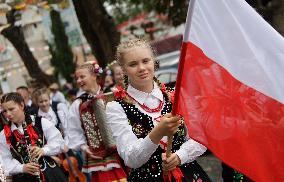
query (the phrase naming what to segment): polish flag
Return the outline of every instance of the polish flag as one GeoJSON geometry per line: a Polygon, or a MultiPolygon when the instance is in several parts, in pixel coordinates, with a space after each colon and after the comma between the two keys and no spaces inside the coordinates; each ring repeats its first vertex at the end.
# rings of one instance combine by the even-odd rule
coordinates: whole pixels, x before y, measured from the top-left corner
{"type": "Polygon", "coordinates": [[[190,137],[206,146],[219,158],[233,168],[256,181],[284,181],[284,39],[251,7],[243,0],[191,0],[188,12],[186,27],[181,53],[173,113],[181,114],[185,119],[190,137]]]}

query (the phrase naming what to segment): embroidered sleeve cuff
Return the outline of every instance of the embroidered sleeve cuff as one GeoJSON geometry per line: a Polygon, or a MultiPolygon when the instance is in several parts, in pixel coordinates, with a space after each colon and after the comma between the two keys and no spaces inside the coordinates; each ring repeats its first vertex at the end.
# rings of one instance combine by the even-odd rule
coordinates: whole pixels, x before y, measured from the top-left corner
{"type": "Polygon", "coordinates": [[[181,166],[182,165],[186,163],[194,161],[192,160],[194,159],[189,159],[188,156],[187,152],[184,150],[181,149],[175,152],[178,156],[181,162],[181,166]]]}

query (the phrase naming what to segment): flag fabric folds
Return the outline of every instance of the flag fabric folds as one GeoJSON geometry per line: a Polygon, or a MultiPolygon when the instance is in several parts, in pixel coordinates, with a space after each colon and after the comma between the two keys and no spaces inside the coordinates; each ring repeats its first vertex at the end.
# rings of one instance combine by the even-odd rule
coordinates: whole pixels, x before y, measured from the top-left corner
{"type": "Polygon", "coordinates": [[[190,137],[205,145],[219,158],[227,164],[255,181],[284,181],[284,62],[284,39],[251,7],[243,0],[191,0],[189,8],[180,59],[173,112],[182,115],[185,119],[190,137]]]}

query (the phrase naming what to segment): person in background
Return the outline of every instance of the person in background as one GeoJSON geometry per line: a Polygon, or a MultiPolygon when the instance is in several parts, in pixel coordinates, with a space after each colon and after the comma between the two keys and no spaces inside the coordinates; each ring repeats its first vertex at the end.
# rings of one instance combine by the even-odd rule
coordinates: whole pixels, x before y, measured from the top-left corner
{"type": "Polygon", "coordinates": [[[78,154],[82,153],[83,163],[82,172],[86,173],[89,180],[94,182],[117,181],[126,181],[126,175],[121,165],[114,143],[111,145],[106,145],[111,138],[110,131],[100,125],[107,126],[106,121],[100,116],[105,115],[105,106],[101,107],[96,107],[96,95],[101,94],[102,90],[98,83],[98,78],[101,73],[101,69],[96,62],[86,62],[76,68],[75,75],[76,81],[79,87],[85,92],[72,103],[69,109],[68,126],[69,144],[67,146],[78,154]],[[97,115],[98,111],[100,111],[100,115],[97,115]]]}
{"type": "Polygon", "coordinates": [[[67,91],[67,98],[69,102],[70,103],[71,103],[77,98],[77,94],[78,90],[77,88],[73,88],[67,91]]]}
{"type": "Polygon", "coordinates": [[[104,93],[106,93],[112,91],[113,91],[114,88],[118,86],[122,86],[123,88],[124,84],[124,76],[121,66],[115,61],[113,61],[109,66],[110,70],[109,71],[110,74],[114,80],[114,83],[113,84],[108,86],[104,91],[104,93]]]}
{"type": "Polygon", "coordinates": [[[113,77],[112,77],[111,73],[109,74],[107,74],[111,71],[109,70],[110,71],[106,74],[104,82],[104,87],[103,92],[105,93],[110,91],[110,87],[111,89],[114,85],[113,77]]]}
{"type": "Polygon", "coordinates": [[[36,114],[37,108],[38,108],[36,104],[33,101],[32,103],[32,99],[30,95],[29,88],[25,86],[19,86],[21,87],[17,87],[16,92],[20,94],[23,98],[25,103],[26,109],[26,111],[30,114],[36,114]]]}
{"type": "Polygon", "coordinates": [[[59,91],[59,87],[57,83],[54,83],[50,85],[49,88],[51,92],[50,95],[51,100],[56,102],[65,103],[63,104],[68,104],[68,102],[67,102],[63,93],[59,91]]]}
{"type": "Polygon", "coordinates": [[[3,112],[9,123],[5,125],[0,134],[0,145],[1,153],[5,169],[12,178],[12,182],[21,182],[25,181],[34,182],[38,182],[39,180],[47,182],[67,182],[67,179],[62,170],[61,170],[50,156],[56,155],[61,153],[61,149],[64,144],[64,141],[58,129],[47,119],[25,113],[25,106],[23,98],[19,93],[11,92],[2,96],[1,101],[3,112]]]}
{"type": "Polygon", "coordinates": [[[38,107],[37,115],[47,119],[52,122],[61,133],[66,145],[67,145],[68,141],[67,134],[67,125],[68,119],[67,121],[68,115],[68,108],[66,104],[58,102],[52,101],[51,102],[49,90],[48,89],[44,87],[45,88],[39,88],[35,89],[32,95],[36,102],[39,108],[38,107]]]}
{"type": "Polygon", "coordinates": [[[133,39],[122,43],[117,47],[117,61],[121,66],[125,76],[125,88],[118,89],[115,94],[115,101],[109,102],[106,107],[107,120],[116,142],[118,153],[124,161],[126,166],[131,168],[128,180],[130,182],[163,182],[166,178],[168,181],[189,182],[206,182],[211,181],[207,175],[195,160],[195,159],[206,151],[206,147],[193,140],[188,137],[186,126],[180,116],[175,116],[171,114],[172,108],[172,102],[171,91],[164,86],[154,75],[155,66],[156,64],[153,52],[151,47],[147,41],[140,39],[133,39]],[[167,136],[173,135],[172,149],[170,155],[166,157],[166,153],[168,143],[167,136]]]}

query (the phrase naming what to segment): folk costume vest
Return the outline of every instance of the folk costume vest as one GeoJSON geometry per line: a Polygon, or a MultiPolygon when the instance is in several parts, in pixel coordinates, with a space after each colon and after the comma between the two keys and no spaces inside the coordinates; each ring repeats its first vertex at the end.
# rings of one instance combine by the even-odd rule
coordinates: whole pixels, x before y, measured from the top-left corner
{"type": "Polygon", "coordinates": [[[82,171],[87,173],[95,171],[104,171],[108,170],[112,168],[121,168],[120,162],[119,162],[114,140],[113,140],[111,132],[107,125],[106,121],[105,112],[105,108],[104,103],[100,100],[95,98],[91,95],[85,93],[79,97],[82,101],[79,107],[81,121],[82,123],[82,127],[84,131],[88,146],[95,156],[99,156],[103,158],[103,160],[95,160],[87,156],[84,156],[83,167],[82,171]]]}
{"type": "MultiPolygon", "coordinates": [[[[30,157],[28,153],[27,146],[25,138],[25,134],[21,134],[18,130],[11,131],[11,126],[12,125],[8,124],[4,126],[4,132],[6,137],[6,141],[10,148],[11,155],[22,164],[30,163],[30,157]]],[[[39,159],[38,164],[39,162],[41,172],[40,175],[41,180],[46,182],[51,181],[58,181],[63,182],[67,179],[61,170],[52,158],[48,156],[44,156],[39,159]]],[[[32,146],[37,146],[42,148],[47,141],[45,140],[41,122],[41,117],[36,116],[31,118],[27,122],[27,132],[29,136],[32,146]]],[[[26,173],[20,173],[22,174],[12,175],[12,182],[25,181],[36,182],[40,181],[34,176],[26,173]]]]}
{"type": "MultiPolygon", "coordinates": [[[[162,165],[162,161],[161,154],[166,152],[159,146],[146,163],[140,167],[135,169],[131,169],[128,179],[129,182],[164,182],[163,176],[162,165]]],[[[151,131],[154,127],[153,118],[143,113],[133,104],[127,102],[122,99],[117,98],[116,101],[121,105],[125,112],[129,121],[129,125],[131,125],[133,133],[139,138],[145,138],[151,131]]],[[[183,181],[187,181],[194,182],[200,179],[202,181],[210,181],[208,177],[195,160],[193,162],[182,165],[180,168],[184,176],[183,181]]],[[[176,152],[185,141],[186,143],[186,129],[184,123],[182,123],[173,138],[172,149],[172,153],[176,152]]],[[[163,92],[165,103],[160,115],[165,115],[166,113],[170,113],[172,110],[172,104],[167,97],[165,92],[163,92]]]]}

